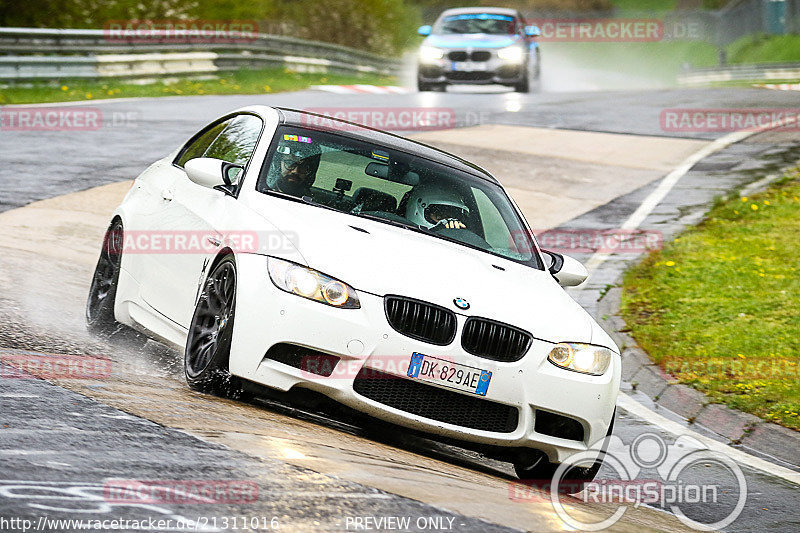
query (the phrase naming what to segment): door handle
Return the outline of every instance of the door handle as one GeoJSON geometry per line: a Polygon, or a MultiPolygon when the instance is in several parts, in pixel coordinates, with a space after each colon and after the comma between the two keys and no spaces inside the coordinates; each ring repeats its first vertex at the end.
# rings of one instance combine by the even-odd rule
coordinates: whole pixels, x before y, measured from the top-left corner
{"type": "Polygon", "coordinates": [[[174,197],[173,191],[170,189],[163,189],[161,195],[162,193],[162,198],[166,201],[172,201],[174,197]]]}

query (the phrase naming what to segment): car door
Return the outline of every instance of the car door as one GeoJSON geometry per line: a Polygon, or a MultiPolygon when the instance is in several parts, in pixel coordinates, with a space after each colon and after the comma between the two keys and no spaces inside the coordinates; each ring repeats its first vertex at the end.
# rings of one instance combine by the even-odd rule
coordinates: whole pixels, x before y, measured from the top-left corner
{"type": "Polygon", "coordinates": [[[183,168],[186,162],[197,157],[211,157],[247,168],[263,128],[263,121],[257,115],[239,114],[213,125],[193,141],[178,155],[173,166],[178,175],[164,195],[171,198],[166,200],[157,226],[162,237],[162,252],[152,254],[153,273],[143,293],[144,299],[160,313],[185,328],[189,327],[200,283],[210,262],[225,244],[228,230],[236,230],[229,226],[237,208],[235,196],[224,191],[203,186],[191,181],[183,168]]]}

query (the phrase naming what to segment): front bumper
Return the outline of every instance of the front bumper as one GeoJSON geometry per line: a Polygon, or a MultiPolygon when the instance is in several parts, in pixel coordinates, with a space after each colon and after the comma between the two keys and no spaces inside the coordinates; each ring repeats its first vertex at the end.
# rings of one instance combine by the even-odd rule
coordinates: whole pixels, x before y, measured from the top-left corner
{"type": "Polygon", "coordinates": [[[360,291],[361,309],[349,310],[335,308],[280,291],[269,280],[264,256],[240,255],[238,259],[239,287],[230,368],[232,374],[283,391],[298,387],[314,390],[357,410],[392,423],[447,438],[493,446],[537,449],[546,453],[552,462],[560,462],[605,437],[612,417],[620,380],[620,363],[617,357],[604,376],[590,376],[559,369],[546,360],[553,343],[535,340],[525,357],[514,363],[495,362],[468,354],[460,346],[460,334],[467,316],[458,315],[457,338],[448,346],[437,346],[406,337],[393,329],[386,319],[383,298],[360,291]],[[380,402],[355,391],[354,380],[366,367],[393,376],[393,380],[413,381],[415,386],[443,388],[406,377],[406,371],[414,351],[493,372],[485,398],[471,393],[453,392],[455,401],[490,402],[518,410],[517,424],[508,431],[491,431],[470,428],[423,416],[380,402]],[[341,358],[331,375],[327,377],[266,358],[265,353],[277,343],[288,343],[306,347],[341,358]],[[578,421],[583,429],[583,438],[577,441],[536,432],[537,411],[562,415],[578,421]]]}
{"type": "Polygon", "coordinates": [[[514,84],[523,81],[527,74],[527,63],[524,58],[518,62],[512,62],[498,58],[495,51],[486,51],[491,55],[487,61],[467,61],[461,62],[453,61],[447,56],[459,50],[453,50],[446,53],[444,58],[438,60],[420,61],[418,65],[418,78],[420,82],[433,84],[437,83],[460,84],[514,84]]]}

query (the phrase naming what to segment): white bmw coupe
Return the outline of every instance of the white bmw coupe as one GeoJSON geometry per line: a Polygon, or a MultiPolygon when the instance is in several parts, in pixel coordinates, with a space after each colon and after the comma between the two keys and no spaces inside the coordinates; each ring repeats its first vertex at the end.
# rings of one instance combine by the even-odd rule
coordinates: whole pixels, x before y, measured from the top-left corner
{"type": "MultiPolygon", "coordinates": [[[[513,462],[519,477],[545,479],[566,459],[610,434],[620,380],[620,350],[594,320],[561,288],[584,281],[587,271],[574,259],[540,249],[523,215],[496,179],[480,168],[445,152],[387,133],[294,110],[255,106],[240,109],[211,123],[174,152],[142,172],[113,216],[91,286],[86,313],[89,330],[109,336],[141,335],[185,347],[185,372],[188,383],[195,390],[234,397],[244,384],[254,383],[281,391],[304,387],[371,416],[513,462]]],[[[591,480],[600,465],[600,460],[571,477],[591,480]]]]}

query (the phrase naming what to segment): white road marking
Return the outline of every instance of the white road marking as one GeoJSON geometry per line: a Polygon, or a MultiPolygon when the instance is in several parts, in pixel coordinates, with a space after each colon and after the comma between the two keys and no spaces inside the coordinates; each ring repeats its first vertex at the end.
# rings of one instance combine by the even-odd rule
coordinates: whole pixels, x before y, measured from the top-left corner
{"type": "Polygon", "coordinates": [[[340,94],[406,94],[411,91],[407,88],[396,86],[381,86],[358,84],[353,85],[313,85],[309,89],[340,94]]]}
{"type": "Polygon", "coordinates": [[[752,455],[723,443],[700,434],[688,428],[653,411],[626,394],[621,392],[617,400],[617,405],[628,412],[676,436],[689,434],[713,451],[726,455],[738,463],[745,465],[790,482],[800,485],[800,472],[796,472],[752,455]]]}
{"type": "MultiPolygon", "coordinates": [[[[707,437],[666,418],[638,402],[621,391],[616,404],[638,417],[675,435],[690,435],[699,440],[713,450],[727,455],[740,463],[796,484],[800,484],[800,474],[784,467],[779,466],[707,437]]],[[[734,132],[721,137],[693,154],[661,180],[659,184],[621,226],[621,229],[635,230],[669,193],[683,176],[697,163],[706,157],[731,145],[770,128],[763,128],[754,131],[734,132]]],[[[613,254],[597,252],[585,264],[591,274],[613,254]]]]}
{"type": "MultiPolygon", "coordinates": [[[[690,156],[663,178],[659,184],[645,199],[640,205],[619,228],[623,230],[635,230],[667,195],[684,175],[698,162],[714,153],[746,138],[758,132],[758,131],[750,132],[736,132],[725,135],[705,146],[690,156]]],[[[613,254],[609,252],[595,252],[585,265],[590,275],[613,254]]]]}
{"type": "Polygon", "coordinates": [[[800,84],[758,84],[753,86],[755,87],[764,88],[778,90],[787,90],[800,91],[800,84]]]}

